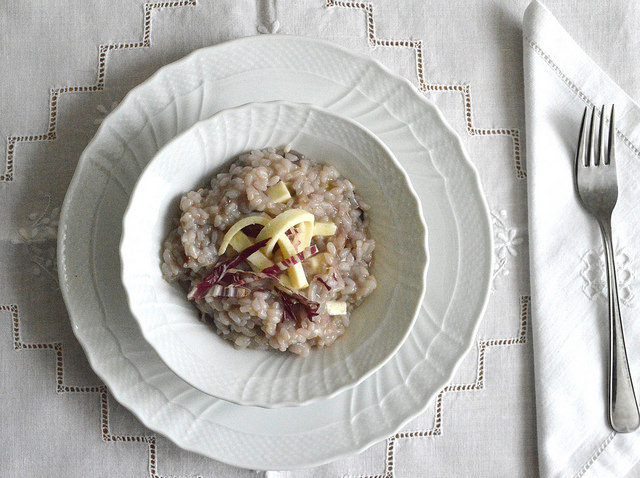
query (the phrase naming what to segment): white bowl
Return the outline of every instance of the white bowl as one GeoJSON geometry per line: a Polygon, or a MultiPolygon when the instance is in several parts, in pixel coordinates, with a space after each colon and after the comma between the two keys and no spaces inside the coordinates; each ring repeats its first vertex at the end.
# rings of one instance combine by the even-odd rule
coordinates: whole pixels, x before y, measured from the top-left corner
{"type": "Polygon", "coordinates": [[[144,336],[167,365],[186,382],[210,395],[240,404],[267,407],[297,406],[334,395],[362,381],[385,363],[396,352],[411,330],[424,295],[427,264],[426,228],[419,200],[403,170],[389,149],[370,132],[354,122],[308,104],[270,102],[254,103],[223,111],[197,124],[162,148],[142,173],[131,196],[124,218],[121,246],[122,278],[132,312],[144,336]],[[200,321],[198,312],[186,299],[185,291],[163,279],[160,266],[162,244],[178,212],[177,203],[182,194],[195,188],[226,167],[239,154],[249,150],[289,144],[309,157],[333,165],[355,185],[356,191],[370,207],[370,235],[376,242],[373,271],[378,283],[376,290],[352,313],[351,322],[345,334],[330,347],[314,350],[304,359],[288,353],[247,349],[239,350],[218,336],[214,330],[200,321]]]}

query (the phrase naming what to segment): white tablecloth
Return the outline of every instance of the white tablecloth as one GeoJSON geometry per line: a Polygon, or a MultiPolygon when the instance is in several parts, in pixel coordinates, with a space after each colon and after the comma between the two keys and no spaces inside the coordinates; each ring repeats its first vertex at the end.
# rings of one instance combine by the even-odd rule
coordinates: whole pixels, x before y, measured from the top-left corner
{"type": "MultiPolygon", "coordinates": [[[[55,246],[57,215],[78,158],[102,119],[128,91],[160,67],[197,48],[234,38],[266,32],[321,37],[372,56],[408,78],[439,106],[461,137],[482,178],[490,207],[495,231],[496,266],[491,299],[473,347],[450,385],[444,389],[426,413],[412,421],[398,433],[357,456],[314,469],[269,475],[298,477],[353,476],[417,477],[422,476],[536,476],[537,462],[532,350],[529,334],[529,302],[521,24],[527,1],[376,0],[372,2],[321,0],[191,0],[150,3],[128,0],[8,0],[0,6],[0,326],[0,476],[137,476],[256,476],[252,471],[236,469],[184,451],[145,428],[115,402],[92,372],[72,332],[56,281],[55,246]]],[[[556,0],[546,3],[575,39],[634,98],[640,97],[640,56],[640,8],[624,0],[572,2],[556,0]],[[611,46],[622,43],[626,46],[618,51],[611,46]]]]}

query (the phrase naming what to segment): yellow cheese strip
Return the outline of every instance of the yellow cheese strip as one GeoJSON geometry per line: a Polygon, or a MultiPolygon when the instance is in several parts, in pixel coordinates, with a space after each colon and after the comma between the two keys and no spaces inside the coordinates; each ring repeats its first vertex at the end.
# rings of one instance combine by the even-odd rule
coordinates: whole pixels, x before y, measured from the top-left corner
{"type": "Polygon", "coordinates": [[[229,244],[236,252],[240,252],[245,249],[252,245],[251,239],[244,233],[240,232],[236,233],[229,243],[229,244]]]}
{"type": "Polygon", "coordinates": [[[330,236],[336,234],[337,227],[334,223],[330,222],[322,223],[324,222],[315,222],[313,230],[313,236],[330,236]]]}
{"type": "Polygon", "coordinates": [[[328,315],[345,315],[347,312],[347,306],[346,302],[336,301],[326,301],[326,308],[328,315]]]}
{"type": "Polygon", "coordinates": [[[286,237],[286,231],[292,227],[305,222],[309,222],[313,224],[315,219],[312,213],[300,209],[290,209],[278,215],[266,224],[256,238],[257,242],[267,239],[270,239],[264,249],[265,255],[270,256],[277,242],[284,236],[286,237]]]}
{"type": "MultiPolygon", "coordinates": [[[[266,257],[261,251],[257,251],[249,256],[247,260],[254,271],[258,272],[273,265],[273,262],[266,257]]],[[[240,231],[234,235],[229,244],[235,250],[239,253],[253,244],[253,242],[247,235],[240,231]]]]}
{"type": "MultiPolygon", "coordinates": [[[[301,263],[299,262],[288,269],[287,272],[291,284],[294,289],[302,289],[308,287],[308,283],[301,263]]],[[[277,240],[284,259],[288,258],[297,253],[296,249],[288,237],[284,234],[277,240]]]]}
{"type": "Polygon", "coordinates": [[[314,227],[314,223],[310,222],[304,222],[300,227],[300,231],[297,236],[300,242],[300,249],[298,250],[303,250],[310,246],[311,240],[313,235],[314,227]]]}
{"type": "Polygon", "coordinates": [[[285,202],[292,197],[284,182],[280,181],[273,186],[272,186],[267,189],[266,194],[274,201],[280,203],[285,202]]]}
{"type": "Polygon", "coordinates": [[[264,214],[256,215],[248,216],[236,222],[226,233],[223,238],[218,250],[218,255],[223,255],[232,238],[239,232],[244,228],[250,225],[257,224],[264,226],[269,223],[271,219],[268,215],[264,214]]]}

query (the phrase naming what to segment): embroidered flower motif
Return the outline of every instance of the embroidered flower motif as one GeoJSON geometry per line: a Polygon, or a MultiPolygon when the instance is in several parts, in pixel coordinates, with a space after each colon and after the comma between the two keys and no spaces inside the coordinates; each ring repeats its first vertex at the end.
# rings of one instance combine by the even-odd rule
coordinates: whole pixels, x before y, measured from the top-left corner
{"type": "Polygon", "coordinates": [[[59,207],[51,207],[51,195],[43,195],[42,198],[44,205],[39,212],[32,212],[27,216],[28,222],[22,227],[18,227],[17,236],[12,242],[19,244],[23,244],[27,246],[29,258],[33,265],[31,273],[36,276],[40,276],[43,272],[57,284],[57,271],[56,248],[57,233],[60,211],[59,207]]]}
{"type": "Polygon", "coordinates": [[[514,257],[518,255],[517,247],[523,243],[523,238],[517,236],[517,230],[514,228],[506,228],[503,232],[499,232],[496,234],[497,242],[496,248],[499,257],[506,257],[507,253],[514,257]]]}
{"type": "Polygon", "coordinates": [[[114,101],[108,108],[102,104],[98,104],[96,108],[100,116],[94,118],[93,123],[99,126],[106,117],[112,111],[118,106],[118,102],[114,101]]]}
{"type": "MultiPolygon", "coordinates": [[[[598,250],[589,250],[582,257],[582,265],[581,276],[584,282],[582,289],[585,295],[591,300],[606,300],[607,296],[606,267],[604,261],[604,251],[602,247],[598,250]]],[[[627,307],[633,307],[635,297],[632,288],[634,277],[632,270],[630,256],[623,250],[618,250],[615,255],[616,268],[618,284],[618,294],[620,302],[627,307]]]]}
{"type": "Polygon", "coordinates": [[[493,277],[492,289],[495,290],[498,276],[506,276],[510,273],[507,265],[511,258],[518,256],[518,249],[523,245],[524,241],[523,237],[519,234],[517,228],[508,226],[507,223],[507,214],[506,210],[501,210],[499,214],[491,213],[495,237],[495,252],[496,256],[495,267],[493,277]]]}

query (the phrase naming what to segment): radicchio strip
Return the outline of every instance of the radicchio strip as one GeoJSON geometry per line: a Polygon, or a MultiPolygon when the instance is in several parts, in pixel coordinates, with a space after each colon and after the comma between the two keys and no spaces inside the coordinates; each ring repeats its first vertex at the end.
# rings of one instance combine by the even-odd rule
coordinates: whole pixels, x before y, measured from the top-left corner
{"type": "Polygon", "coordinates": [[[318,249],[316,245],[313,245],[295,254],[290,257],[279,262],[269,267],[262,270],[261,272],[268,275],[274,275],[280,272],[282,272],[312,256],[318,253],[318,249]]]}
{"type": "Polygon", "coordinates": [[[318,315],[317,311],[319,307],[319,303],[311,300],[288,287],[274,275],[266,274],[262,272],[244,271],[235,269],[227,271],[231,274],[242,279],[238,282],[234,283],[233,286],[236,287],[261,279],[268,279],[274,282],[278,293],[282,293],[291,299],[294,303],[298,303],[304,306],[310,319],[318,315]]]}
{"type": "Polygon", "coordinates": [[[233,268],[244,262],[247,258],[267,244],[268,239],[256,243],[245,249],[229,260],[221,262],[214,267],[211,273],[207,276],[190,291],[187,297],[190,300],[194,299],[199,300],[203,299],[210,288],[215,285],[221,280],[228,270],[233,268]]]}
{"type": "Polygon", "coordinates": [[[296,226],[294,226],[286,231],[285,234],[287,237],[291,242],[295,250],[296,249],[300,246],[300,241],[298,236],[299,230],[296,226]]]}
{"type": "Polygon", "coordinates": [[[280,298],[283,309],[283,318],[290,320],[297,323],[297,317],[294,308],[294,304],[292,300],[284,292],[277,288],[276,290],[280,298]]]}
{"type": "Polygon", "coordinates": [[[329,291],[331,291],[331,287],[329,286],[325,280],[318,276],[314,279],[316,279],[329,291]]]}
{"type": "Polygon", "coordinates": [[[249,289],[241,287],[228,286],[226,287],[219,284],[215,284],[214,286],[209,289],[205,295],[205,299],[209,297],[241,298],[246,296],[250,293],[249,289]]]}
{"type": "Polygon", "coordinates": [[[290,240],[294,238],[295,236],[299,231],[297,227],[295,226],[294,226],[286,231],[285,232],[286,235],[290,240]]]}
{"type": "Polygon", "coordinates": [[[225,275],[225,283],[228,283],[228,286],[238,287],[243,286],[256,281],[264,279],[270,279],[270,277],[262,277],[258,276],[258,274],[251,271],[248,271],[236,269],[229,269],[225,275]]]}
{"type": "Polygon", "coordinates": [[[317,313],[301,302],[296,301],[296,299],[280,289],[276,289],[280,297],[281,303],[283,307],[283,318],[289,320],[293,321],[300,325],[304,319],[312,320],[317,314],[317,313]]]}

